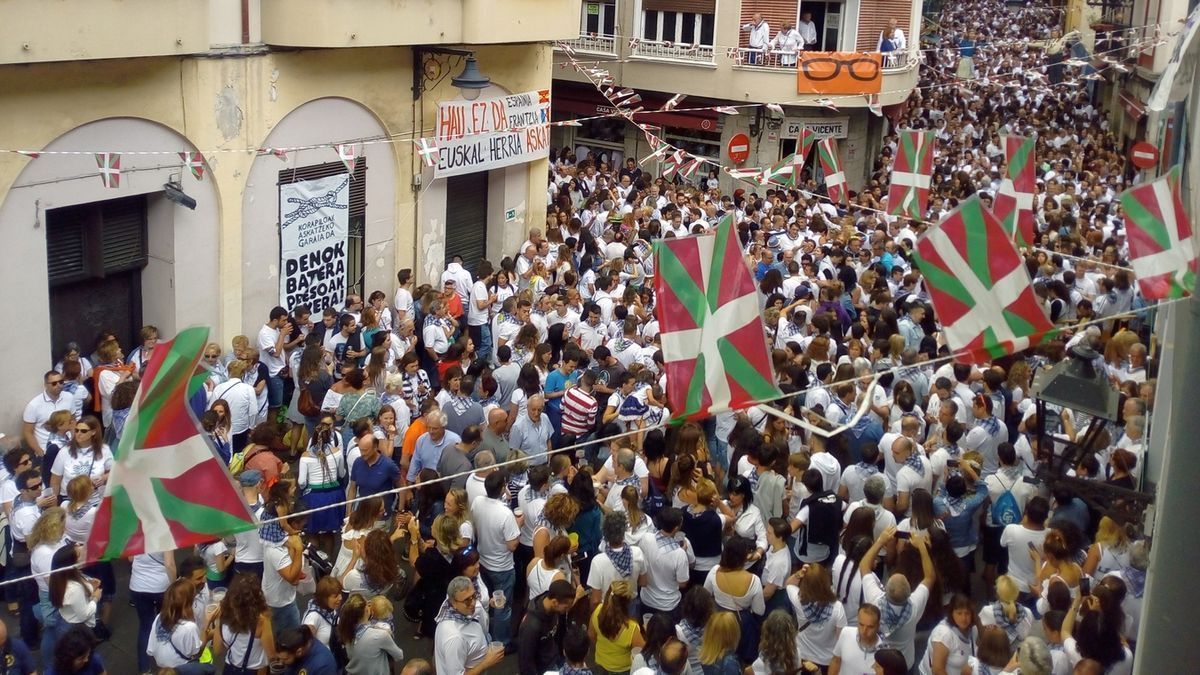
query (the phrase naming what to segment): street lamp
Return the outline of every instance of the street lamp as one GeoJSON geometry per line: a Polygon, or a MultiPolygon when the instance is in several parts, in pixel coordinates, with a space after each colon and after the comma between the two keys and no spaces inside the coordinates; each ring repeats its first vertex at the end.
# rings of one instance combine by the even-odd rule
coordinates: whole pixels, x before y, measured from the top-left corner
{"type": "Polygon", "coordinates": [[[467,100],[476,100],[484,89],[490,86],[490,78],[480,72],[474,55],[467,57],[462,72],[451,80],[452,85],[462,90],[463,97],[467,100]]]}

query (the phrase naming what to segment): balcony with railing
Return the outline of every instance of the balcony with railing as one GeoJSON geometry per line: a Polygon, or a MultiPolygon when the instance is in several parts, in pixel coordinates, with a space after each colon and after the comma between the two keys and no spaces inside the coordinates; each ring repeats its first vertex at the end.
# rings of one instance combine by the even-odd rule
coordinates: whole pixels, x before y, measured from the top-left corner
{"type": "MultiPolygon", "coordinates": [[[[794,72],[797,66],[797,53],[780,50],[770,50],[766,51],[748,48],[738,48],[733,58],[734,68],[739,69],[777,71],[782,70],[794,72]]],[[[883,54],[883,74],[903,72],[918,64],[920,59],[920,51],[913,50],[902,52],[896,51],[883,54]]]]}
{"type": "Polygon", "coordinates": [[[645,40],[632,40],[631,56],[639,58],[665,60],[685,63],[710,65],[714,63],[715,53],[714,47],[709,45],[693,44],[680,44],[667,41],[645,40]]]}
{"type": "Polygon", "coordinates": [[[563,44],[567,45],[576,52],[607,55],[609,56],[616,55],[616,37],[609,35],[600,35],[593,33],[591,34],[581,34],[578,38],[562,41],[563,44]]]}

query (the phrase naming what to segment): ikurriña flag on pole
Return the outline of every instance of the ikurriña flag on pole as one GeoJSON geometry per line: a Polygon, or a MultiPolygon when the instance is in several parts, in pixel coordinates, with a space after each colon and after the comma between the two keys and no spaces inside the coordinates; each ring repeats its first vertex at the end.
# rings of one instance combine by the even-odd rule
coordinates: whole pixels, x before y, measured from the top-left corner
{"type": "Polygon", "coordinates": [[[210,373],[197,365],[208,338],[208,328],[192,326],[158,347],[147,365],[116,452],[110,476],[87,543],[87,561],[94,561],[174,550],[258,527],[256,522],[212,444],[201,430],[188,401],[203,385],[210,373]]]}
{"type": "Polygon", "coordinates": [[[1128,189],[1119,196],[1125,216],[1125,224],[1131,265],[1137,278],[1140,291],[1146,299],[1157,300],[1183,297],[1191,294],[1196,285],[1197,253],[1193,229],[1180,195],[1180,169],[1176,165],[1165,175],[1153,181],[1128,189]]]}
{"type": "Polygon", "coordinates": [[[841,161],[836,139],[832,138],[823,138],[818,141],[818,152],[819,160],[824,177],[828,197],[834,204],[842,204],[848,196],[846,176],[841,161]]]}
{"type": "Polygon", "coordinates": [[[758,303],[757,288],[733,226],[732,215],[723,217],[715,234],[666,239],[654,242],[656,311],[659,321],[667,381],[667,395],[673,415],[680,420],[695,419],[780,396],[765,338],[765,330],[758,303]]]}
{"type": "Polygon", "coordinates": [[[1052,334],[1053,327],[1035,295],[1024,261],[1011,238],[994,214],[983,206],[978,196],[972,196],[919,238],[915,248],[925,283],[950,349],[961,362],[983,362],[1026,349],[1052,334]]]}
{"type": "Polygon", "coordinates": [[[996,195],[993,208],[994,213],[1011,236],[1016,238],[1019,246],[1032,247],[1034,240],[1034,203],[1036,176],[1035,169],[1035,139],[1012,135],[1006,135],[1003,140],[1007,169],[996,195]]]}
{"type": "Polygon", "coordinates": [[[933,161],[936,145],[936,136],[934,131],[908,130],[899,130],[899,145],[891,174],[888,196],[888,214],[915,219],[922,219],[926,210],[931,181],[933,161]]]}

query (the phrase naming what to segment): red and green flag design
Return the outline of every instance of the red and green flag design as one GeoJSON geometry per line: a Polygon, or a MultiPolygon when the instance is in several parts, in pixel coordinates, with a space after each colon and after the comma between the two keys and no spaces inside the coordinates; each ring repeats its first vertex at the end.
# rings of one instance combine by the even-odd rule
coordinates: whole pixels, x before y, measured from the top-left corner
{"type": "Polygon", "coordinates": [[[197,366],[207,341],[208,328],[192,327],[156,348],[143,376],[114,459],[114,465],[87,544],[88,562],[177,549],[258,527],[224,465],[201,430],[188,403],[191,396],[203,387],[209,372],[197,366]]]}
{"type": "Polygon", "coordinates": [[[814,133],[806,126],[802,126],[796,141],[796,152],[786,157],[763,174],[763,184],[771,183],[783,186],[787,188],[796,188],[801,186],[800,180],[807,157],[817,139],[814,133]]]}
{"type": "Polygon", "coordinates": [[[1156,300],[1183,297],[1191,294],[1196,285],[1197,253],[1193,229],[1180,197],[1180,168],[1176,166],[1157,180],[1134,187],[1121,194],[1120,200],[1125,216],[1125,224],[1131,265],[1136,275],[1141,292],[1147,299],[1156,300]]]}
{"type": "Polygon", "coordinates": [[[741,408],[756,402],[780,396],[765,338],[756,285],[734,229],[732,215],[724,216],[715,234],[658,240],[654,242],[657,308],[667,380],[667,393],[673,415],[679,420],[700,419],[722,411],[741,408]]]}
{"type": "Polygon", "coordinates": [[[1035,170],[1035,139],[1012,135],[1006,135],[1003,139],[1007,169],[994,201],[993,211],[1008,233],[1017,240],[1019,246],[1032,247],[1034,240],[1034,202],[1036,175],[1035,170]]]}
{"type": "Polygon", "coordinates": [[[899,144],[891,175],[888,196],[888,214],[915,219],[924,219],[929,194],[936,141],[935,131],[899,130],[899,144]]]}
{"type": "Polygon", "coordinates": [[[846,176],[841,161],[836,139],[832,138],[822,138],[818,143],[818,151],[819,159],[826,186],[828,198],[835,204],[842,204],[848,197],[846,176]]]}
{"type": "Polygon", "coordinates": [[[979,363],[1023,350],[1048,336],[1054,328],[1037,300],[1024,262],[1011,238],[994,214],[983,206],[978,196],[973,196],[921,236],[915,245],[920,267],[938,319],[943,327],[947,344],[959,361],[979,363]]]}

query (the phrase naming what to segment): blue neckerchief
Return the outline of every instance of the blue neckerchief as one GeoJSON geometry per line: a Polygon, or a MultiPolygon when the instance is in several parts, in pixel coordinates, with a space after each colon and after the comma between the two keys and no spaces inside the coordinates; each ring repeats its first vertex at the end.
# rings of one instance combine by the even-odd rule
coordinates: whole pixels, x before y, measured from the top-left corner
{"type": "Polygon", "coordinates": [[[592,675],[592,670],[586,666],[577,668],[569,665],[564,665],[560,671],[560,675],[592,675]]]}
{"type": "Polygon", "coordinates": [[[919,476],[924,476],[924,465],[919,454],[914,450],[905,460],[904,465],[909,467],[918,473],[919,476]]]}
{"type": "Polygon", "coordinates": [[[336,629],[338,618],[338,610],[321,608],[313,599],[310,599],[304,615],[315,612],[324,620],[336,629]]]}
{"type": "Polygon", "coordinates": [[[815,624],[823,624],[832,616],[833,603],[801,603],[801,608],[805,621],[815,624]]]}
{"type": "Polygon", "coordinates": [[[1015,643],[1019,636],[1018,631],[1023,609],[1020,605],[1016,605],[1016,618],[1010,621],[1005,612],[1001,602],[997,601],[992,605],[996,625],[1003,629],[1011,641],[1015,643]]]}
{"type": "Polygon", "coordinates": [[[661,531],[656,533],[655,540],[661,551],[668,552],[681,548],[681,544],[672,537],[664,534],[661,531]]]}
{"type": "Polygon", "coordinates": [[[156,622],[156,638],[160,641],[170,642],[173,631],[166,629],[160,617],[159,621],[156,622]]]}
{"type": "Polygon", "coordinates": [[[685,639],[685,643],[688,645],[689,649],[697,647],[701,644],[703,637],[703,627],[694,627],[688,620],[682,620],[678,625],[682,631],[685,639]]]}
{"type": "Polygon", "coordinates": [[[259,530],[259,536],[262,541],[273,544],[280,544],[287,540],[287,534],[278,522],[271,522],[261,526],[259,530]]]}
{"type": "Polygon", "coordinates": [[[987,431],[990,436],[996,436],[999,431],[1000,423],[994,416],[990,416],[980,421],[980,425],[987,431]]]}
{"type": "Polygon", "coordinates": [[[879,473],[879,469],[875,464],[866,462],[860,462],[854,466],[857,471],[864,479],[876,474],[879,473]]]}
{"type": "Polygon", "coordinates": [[[469,616],[462,613],[449,604],[449,599],[443,601],[434,623],[440,623],[447,620],[452,620],[457,623],[465,625],[474,622],[478,623],[478,618],[474,615],[469,616]]]}
{"type": "Polygon", "coordinates": [[[903,605],[898,607],[885,598],[881,605],[881,634],[890,636],[892,633],[904,625],[911,619],[913,610],[911,601],[906,601],[903,605]]]}
{"type": "Polygon", "coordinates": [[[632,551],[630,547],[626,545],[617,550],[605,543],[603,547],[603,551],[608,557],[622,577],[630,578],[632,571],[632,551]]]}
{"type": "Polygon", "coordinates": [[[1136,598],[1140,598],[1143,596],[1146,580],[1146,571],[1127,566],[1122,565],[1121,571],[1130,593],[1136,598]]]}

